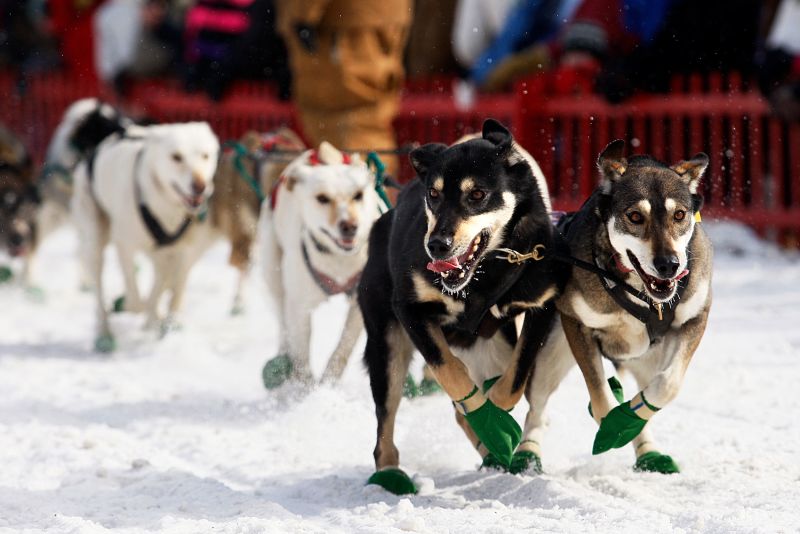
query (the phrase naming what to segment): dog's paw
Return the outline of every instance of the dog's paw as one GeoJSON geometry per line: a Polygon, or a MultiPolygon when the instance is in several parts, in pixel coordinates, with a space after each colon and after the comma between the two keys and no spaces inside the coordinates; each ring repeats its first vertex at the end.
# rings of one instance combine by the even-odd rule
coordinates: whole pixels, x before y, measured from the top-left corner
{"type": "MultiPolygon", "coordinates": [[[[607,381],[616,400],[620,405],[624,400],[624,394],[622,385],[616,377],[612,376],[607,381]]],[[[588,410],[591,417],[594,417],[591,402],[588,405],[588,410]]]]}
{"type": "Polygon", "coordinates": [[[159,338],[162,339],[168,335],[173,332],[181,330],[182,326],[174,317],[167,317],[158,325],[159,329],[159,338]]]}
{"type": "Polygon", "coordinates": [[[525,473],[538,475],[543,473],[541,458],[535,453],[531,451],[518,451],[514,453],[508,472],[515,474],[520,474],[525,473]]]}
{"type": "Polygon", "coordinates": [[[542,474],[543,471],[540,457],[535,453],[531,451],[516,451],[513,455],[510,465],[504,465],[491,453],[487,454],[484,458],[480,469],[492,469],[515,474],[529,473],[530,474],[542,474]]]}
{"type": "Polygon", "coordinates": [[[113,300],[112,309],[112,313],[118,313],[122,312],[126,310],[125,305],[125,296],[120,296],[113,300]]]}
{"type": "Polygon", "coordinates": [[[231,316],[235,317],[243,315],[245,311],[245,309],[244,305],[240,302],[235,302],[232,306],[230,312],[231,316]]]}
{"type": "Polygon", "coordinates": [[[293,363],[290,357],[286,354],[282,354],[268,361],[264,366],[262,370],[262,379],[266,389],[274,389],[280,386],[289,379],[293,370],[293,363]]]}
{"type": "Polygon", "coordinates": [[[9,281],[14,277],[13,272],[10,267],[4,265],[0,267],[0,283],[4,283],[9,281]]]}
{"type": "Polygon", "coordinates": [[[117,347],[115,338],[110,334],[100,334],[95,340],[94,344],[94,348],[96,352],[105,353],[110,353],[116,350],[117,347]]]}
{"type": "Polygon", "coordinates": [[[655,472],[665,474],[669,474],[680,473],[680,469],[676,462],[669,456],[656,451],[650,451],[638,457],[634,467],[634,471],[649,472],[655,472]]]}
{"type": "Polygon", "coordinates": [[[45,292],[41,287],[29,285],[25,287],[25,293],[28,298],[33,301],[39,303],[45,302],[45,292]]]}
{"type": "Polygon", "coordinates": [[[513,457],[513,453],[521,439],[522,432],[520,427],[516,421],[509,413],[495,405],[492,401],[487,399],[480,407],[473,411],[465,414],[466,420],[486,449],[504,466],[510,466],[513,457]]]}
{"type": "Polygon", "coordinates": [[[592,453],[595,455],[605,452],[613,448],[619,448],[627,444],[635,438],[643,429],[647,422],[647,420],[641,418],[630,408],[630,400],[612,409],[602,420],[594,441],[592,453]]]}
{"type": "Polygon", "coordinates": [[[402,470],[398,468],[385,468],[374,473],[368,478],[367,485],[377,485],[396,495],[416,494],[418,490],[416,486],[409,476],[402,470]]]}

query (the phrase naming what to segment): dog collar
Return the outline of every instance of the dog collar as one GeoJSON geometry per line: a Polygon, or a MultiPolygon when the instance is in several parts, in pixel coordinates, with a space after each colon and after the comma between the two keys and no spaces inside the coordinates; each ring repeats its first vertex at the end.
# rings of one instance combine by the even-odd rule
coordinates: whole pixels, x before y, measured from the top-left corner
{"type": "Polygon", "coordinates": [[[136,201],[139,207],[139,211],[144,224],[159,247],[170,245],[179,239],[186,232],[192,221],[192,216],[187,216],[176,231],[171,234],[167,233],[143,201],[138,180],[142,157],[144,152],[144,148],[140,148],[136,156],[134,167],[134,186],[136,201]]]}
{"type": "Polygon", "coordinates": [[[343,284],[339,284],[336,280],[315,268],[312,264],[306,246],[305,241],[301,241],[301,248],[305,265],[317,285],[326,295],[331,296],[343,293],[349,296],[353,294],[360,280],[362,272],[359,271],[343,284]]]}

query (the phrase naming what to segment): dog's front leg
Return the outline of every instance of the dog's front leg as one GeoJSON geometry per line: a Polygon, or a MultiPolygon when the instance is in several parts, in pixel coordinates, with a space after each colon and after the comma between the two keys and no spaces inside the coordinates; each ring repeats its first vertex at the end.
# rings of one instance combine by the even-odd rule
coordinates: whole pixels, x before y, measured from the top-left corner
{"type": "Polygon", "coordinates": [[[452,352],[439,325],[425,319],[418,306],[396,305],[395,312],[417,348],[422,354],[438,382],[452,400],[456,409],[464,416],[477,437],[502,465],[509,466],[512,460],[513,453],[521,438],[521,429],[511,415],[488,399],[484,395],[469,377],[466,366],[452,352]]]}
{"type": "Polygon", "coordinates": [[[354,298],[349,298],[349,308],[342,334],[336,348],[327,365],[322,377],[322,381],[331,383],[336,381],[340,378],[346,367],[347,363],[364,325],[361,312],[354,298]]]}
{"type": "Polygon", "coordinates": [[[592,337],[590,329],[582,325],[575,319],[565,314],[561,314],[562,327],[573,355],[583,375],[590,397],[591,414],[599,424],[606,415],[616,403],[612,390],[606,380],[602,360],[602,356],[595,342],[592,337]]]}
{"type": "Polygon", "coordinates": [[[488,391],[488,397],[498,406],[506,410],[510,410],[514,408],[521,398],[524,392],[526,382],[532,371],[537,354],[543,345],[553,325],[555,314],[555,305],[551,302],[542,307],[525,312],[524,320],[520,335],[514,348],[512,363],[488,391]]]}
{"type": "Polygon", "coordinates": [[[708,311],[706,308],[699,316],[682,325],[679,337],[671,331],[662,342],[664,346],[660,349],[663,355],[662,364],[647,386],[630,400],[621,404],[612,410],[603,420],[596,436],[593,450],[594,454],[621,447],[635,439],[642,431],[649,420],[662,408],[677,396],[689,363],[699,343],[706,325],[708,311]]]}
{"type": "Polygon", "coordinates": [[[134,312],[141,312],[143,308],[143,304],[140,295],[136,279],[134,256],[134,251],[130,249],[126,246],[127,239],[121,236],[114,239],[116,246],[120,267],[122,271],[125,289],[125,296],[123,301],[125,311],[134,312]]]}

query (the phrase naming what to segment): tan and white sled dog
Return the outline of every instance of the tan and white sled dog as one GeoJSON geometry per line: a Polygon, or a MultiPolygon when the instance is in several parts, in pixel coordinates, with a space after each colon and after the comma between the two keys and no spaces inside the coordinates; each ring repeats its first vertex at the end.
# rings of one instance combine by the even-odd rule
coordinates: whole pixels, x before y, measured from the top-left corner
{"type": "Polygon", "coordinates": [[[309,367],[309,349],[311,330],[311,315],[314,309],[331,295],[344,294],[348,297],[349,307],[343,333],[323,375],[323,380],[337,380],[342,373],[363,326],[361,314],[355,299],[356,288],[367,258],[367,242],[372,225],[379,215],[379,198],[374,189],[375,178],[358,154],[344,154],[324,141],[317,150],[309,150],[290,163],[273,188],[270,197],[262,206],[259,232],[261,259],[267,286],[277,308],[280,324],[280,341],[279,354],[264,366],[263,377],[266,388],[275,388],[290,378],[305,382],[311,381],[312,377],[309,367]]]}
{"type": "Polygon", "coordinates": [[[164,327],[173,322],[181,303],[189,270],[199,253],[195,250],[197,241],[185,237],[213,191],[213,178],[218,159],[219,142],[206,122],[137,127],[123,134],[110,137],[99,145],[94,155],[76,168],[71,210],[80,233],[81,253],[93,279],[97,308],[97,335],[94,347],[101,351],[113,350],[115,343],[109,327],[102,283],[103,251],[107,243],[113,242],[118,254],[125,284],[125,311],[147,311],[147,325],[164,327]],[[135,276],[134,255],[138,252],[144,253],[152,259],[154,266],[154,283],[146,303],[141,299],[135,276]],[[158,306],[164,291],[172,292],[165,321],[159,317],[158,306]]]}
{"type": "Polygon", "coordinates": [[[307,148],[297,134],[288,128],[281,128],[264,134],[253,131],[246,132],[240,140],[237,149],[224,154],[221,158],[214,179],[214,194],[209,200],[208,219],[201,224],[210,231],[200,238],[205,239],[208,245],[221,238],[230,242],[231,248],[229,262],[238,272],[238,281],[232,305],[232,313],[237,314],[243,310],[243,287],[251,262],[252,248],[255,241],[259,214],[264,192],[269,192],[292,157],[270,157],[270,151],[301,152],[307,148]]]}
{"type": "Polygon", "coordinates": [[[618,140],[610,144],[598,158],[602,184],[578,212],[566,216],[559,225],[568,242],[574,259],[585,262],[573,269],[572,278],[557,303],[561,319],[537,359],[527,392],[530,407],[522,446],[538,454],[544,427],[543,412],[549,397],[576,360],[589,390],[592,415],[600,426],[594,442],[594,455],[634,442],[637,470],[670,473],[680,470],[671,457],[658,451],[648,421],[677,396],[688,366],[704,332],[711,303],[712,248],[698,217],[703,198],[698,193],[699,182],[708,164],[708,157],[702,153],[668,167],[648,156],[623,157],[624,141],[618,140]],[[640,390],[633,396],[624,396],[620,382],[615,378],[606,379],[602,360],[610,360],[619,372],[631,372],[640,390]]]}

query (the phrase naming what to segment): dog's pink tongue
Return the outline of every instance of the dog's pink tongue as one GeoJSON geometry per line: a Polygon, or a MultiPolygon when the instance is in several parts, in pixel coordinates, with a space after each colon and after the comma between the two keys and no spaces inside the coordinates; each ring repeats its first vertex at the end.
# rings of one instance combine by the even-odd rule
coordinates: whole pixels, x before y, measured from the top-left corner
{"type": "Polygon", "coordinates": [[[688,269],[686,269],[683,271],[675,277],[675,280],[680,280],[690,273],[688,269]]]}
{"type": "Polygon", "coordinates": [[[458,259],[454,257],[447,260],[438,260],[427,263],[427,269],[437,273],[447,272],[460,267],[458,259]]]}

